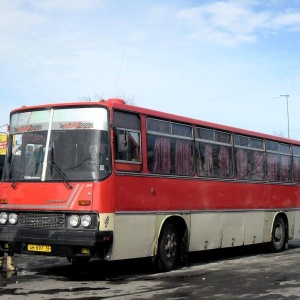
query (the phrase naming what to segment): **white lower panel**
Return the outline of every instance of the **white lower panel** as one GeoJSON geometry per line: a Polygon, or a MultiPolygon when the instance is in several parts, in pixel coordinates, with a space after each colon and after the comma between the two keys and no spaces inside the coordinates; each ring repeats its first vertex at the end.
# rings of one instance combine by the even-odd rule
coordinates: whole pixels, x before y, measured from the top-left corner
{"type": "Polygon", "coordinates": [[[245,224],[245,212],[229,212],[223,214],[223,225],[222,248],[243,245],[244,240],[245,224]]]}
{"type": "Polygon", "coordinates": [[[150,215],[146,214],[115,214],[115,225],[113,241],[113,247],[112,252],[111,259],[114,260],[145,257],[152,256],[153,246],[155,235],[155,223],[156,215],[154,214],[150,215]]]}
{"type": "MultiPolygon", "coordinates": [[[[253,244],[264,242],[264,234],[270,237],[273,218],[269,218],[266,211],[253,211],[227,212],[222,211],[218,212],[203,212],[191,213],[190,218],[190,224],[186,223],[189,227],[189,251],[195,251],[253,244]]],[[[165,218],[157,218],[156,214],[115,214],[114,227],[113,247],[110,259],[114,260],[136,258],[154,256],[153,251],[156,245],[154,244],[157,240],[157,231],[161,226],[165,218]]],[[[300,212],[295,213],[295,238],[300,237],[300,212]]]]}
{"type": "MultiPolygon", "coordinates": [[[[192,214],[191,217],[191,223],[190,240],[189,251],[196,251],[210,249],[238,246],[257,243],[261,243],[263,239],[263,235],[265,218],[265,211],[260,211],[246,212],[242,211],[240,212],[207,212],[192,214]]],[[[300,217],[299,222],[300,224],[300,217]]]]}
{"type": "Polygon", "coordinates": [[[295,212],[295,216],[294,227],[293,238],[296,239],[300,239],[300,211],[298,210],[296,211],[295,212]]]}
{"type": "Polygon", "coordinates": [[[222,233],[223,213],[198,213],[191,215],[191,225],[190,240],[189,251],[195,251],[207,249],[221,248],[222,237],[222,233]]]}
{"type": "Polygon", "coordinates": [[[255,212],[246,212],[245,219],[245,239],[244,244],[247,245],[259,243],[262,243],[263,239],[264,226],[265,222],[265,212],[263,211],[257,211],[255,212]]]}

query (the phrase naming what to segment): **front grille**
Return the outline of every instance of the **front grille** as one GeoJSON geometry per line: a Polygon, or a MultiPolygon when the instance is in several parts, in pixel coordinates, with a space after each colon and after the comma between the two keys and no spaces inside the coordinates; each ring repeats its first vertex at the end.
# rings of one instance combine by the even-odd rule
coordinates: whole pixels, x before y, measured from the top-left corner
{"type": "Polygon", "coordinates": [[[24,213],[20,213],[20,224],[25,227],[34,227],[53,228],[64,228],[65,226],[65,214],[61,213],[46,213],[26,212],[22,212],[24,213]]]}

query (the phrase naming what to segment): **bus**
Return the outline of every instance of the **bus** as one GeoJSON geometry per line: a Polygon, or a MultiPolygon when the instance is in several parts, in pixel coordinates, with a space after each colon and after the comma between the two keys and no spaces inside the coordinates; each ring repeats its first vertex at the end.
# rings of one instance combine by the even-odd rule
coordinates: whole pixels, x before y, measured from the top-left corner
{"type": "Polygon", "coordinates": [[[122,99],[113,98],[97,102],[63,103],[21,107],[12,111],[10,115],[9,134],[2,178],[0,184],[0,250],[22,254],[35,254],[65,257],[72,263],[86,263],[92,258],[108,261],[142,258],[149,258],[160,271],[169,271],[186,261],[187,253],[207,250],[265,243],[275,252],[286,249],[289,239],[300,238],[300,142],[298,141],[175,115],[126,104],[122,99]]]}

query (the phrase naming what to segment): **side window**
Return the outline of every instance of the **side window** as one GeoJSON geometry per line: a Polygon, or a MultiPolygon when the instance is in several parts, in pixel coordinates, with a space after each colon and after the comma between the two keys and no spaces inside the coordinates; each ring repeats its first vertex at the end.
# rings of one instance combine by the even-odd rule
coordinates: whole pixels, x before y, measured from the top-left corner
{"type": "Polygon", "coordinates": [[[200,176],[211,177],[232,178],[233,174],[232,173],[232,148],[224,145],[220,145],[211,143],[200,142],[196,142],[195,145],[196,151],[197,173],[200,176]]]}
{"type": "Polygon", "coordinates": [[[270,181],[281,181],[285,182],[287,181],[291,181],[291,169],[292,171],[290,147],[288,144],[283,144],[278,142],[270,141],[266,141],[267,159],[267,179],[270,181]]]}
{"type": "Polygon", "coordinates": [[[194,175],[193,164],[193,143],[192,128],[190,125],[180,124],[168,121],[149,118],[147,120],[147,152],[148,170],[154,173],[179,175],[190,176],[194,175]]]}
{"type": "Polygon", "coordinates": [[[234,151],[236,174],[237,179],[241,179],[264,180],[265,178],[265,165],[264,144],[262,139],[255,138],[247,136],[237,135],[237,133],[234,137],[234,141],[235,147],[234,151]]]}
{"type": "Polygon", "coordinates": [[[133,114],[119,111],[114,111],[114,142],[115,160],[120,161],[141,164],[141,140],[140,123],[140,119],[138,115],[133,114]]]}
{"type": "Polygon", "coordinates": [[[233,178],[232,148],[232,141],[231,134],[226,132],[217,131],[213,129],[199,127],[195,129],[196,134],[195,151],[195,155],[197,172],[198,176],[212,177],[229,178],[233,178]]]}

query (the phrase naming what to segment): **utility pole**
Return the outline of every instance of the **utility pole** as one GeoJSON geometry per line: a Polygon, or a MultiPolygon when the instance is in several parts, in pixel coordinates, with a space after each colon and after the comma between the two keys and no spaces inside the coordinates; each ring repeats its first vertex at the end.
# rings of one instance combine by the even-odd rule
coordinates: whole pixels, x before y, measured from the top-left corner
{"type": "Polygon", "coordinates": [[[287,118],[288,132],[288,138],[290,137],[289,130],[289,105],[288,101],[289,99],[289,95],[287,94],[283,95],[280,95],[280,97],[286,97],[287,109],[287,118]]]}

